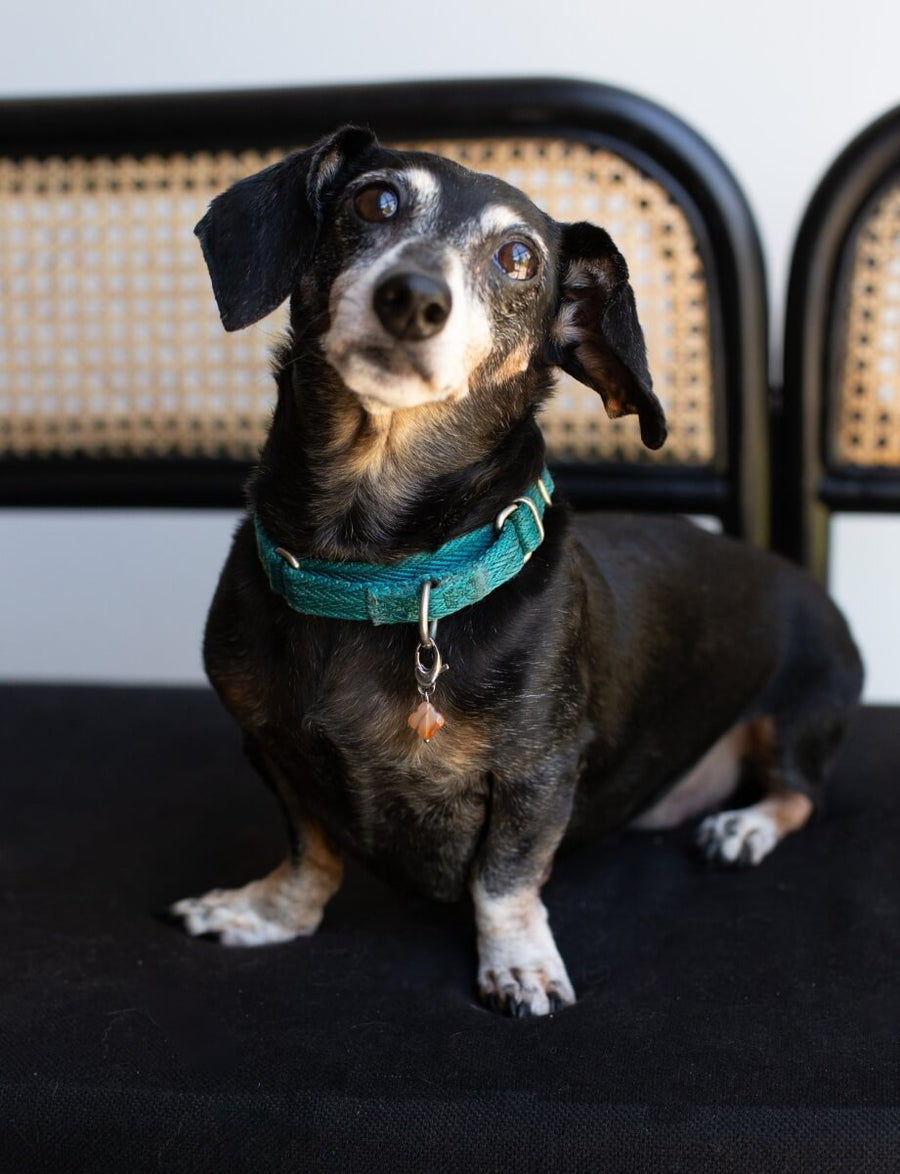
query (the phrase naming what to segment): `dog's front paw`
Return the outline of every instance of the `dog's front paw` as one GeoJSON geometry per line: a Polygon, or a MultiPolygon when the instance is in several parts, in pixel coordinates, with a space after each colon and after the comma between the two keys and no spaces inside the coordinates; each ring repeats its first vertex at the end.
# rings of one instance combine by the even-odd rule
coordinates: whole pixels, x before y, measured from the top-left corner
{"type": "Polygon", "coordinates": [[[759,864],[777,845],[779,837],[774,821],[764,812],[752,807],[744,810],[727,811],[708,816],[698,826],[695,838],[695,844],[700,853],[708,862],[731,868],[743,868],[759,864]]]}
{"type": "Polygon", "coordinates": [[[478,987],[481,998],[488,1008],[516,1018],[546,1015],[575,1002],[575,994],[549,927],[546,910],[534,889],[503,896],[491,896],[476,882],[473,889],[478,929],[478,950],[479,954],[478,987]]]}
{"type": "Polygon", "coordinates": [[[575,994],[559,954],[552,958],[548,958],[541,963],[530,962],[523,966],[510,965],[479,969],[478,983],[481,999],[489,1009],[517,1018],[547,1015],[575,1002],[575,994]]]}
{"type": "Polygon", "coordinates": [[[321,920],[325,902],[333,889],[310,877],[310,869],[296,869],[286,863],[267,876],[236,889],[213,889],[202,896],[186,898],[175,903],[168,910],[191,936],[214,936],[222,945],[248,947],[284,942],[314,933],[321,920]]]}
{"type": "Polygon", "coordinates": [[[199,897],[187,898],[174,903],[169,910],[172,916],[181,921],[186,932],[192,936],[212,936],[225,946],[254,946],[284,942],[295,938],[300,931],[277,916],[268,916],[252,901],[247,900],[243,889],[227,890],[215,889],[199,897]]]}

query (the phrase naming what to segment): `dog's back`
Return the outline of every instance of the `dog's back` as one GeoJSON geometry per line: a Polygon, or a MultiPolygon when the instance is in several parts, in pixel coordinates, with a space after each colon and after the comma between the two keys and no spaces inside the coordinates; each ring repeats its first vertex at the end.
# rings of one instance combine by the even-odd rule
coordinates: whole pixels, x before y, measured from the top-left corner
{"type": "MultiPolygon", "coordinates": [[[[592,797],[578,806],[579,823],[595,830],[620,826],[650,808],[721,739],[728,739],[738,757],[754,760],[758,771],[785,786],[815,792],[862,686],[862,663],[842,614],[809,576],[786,560],[720,535],[711,535],[684,519],[600,513],[576,518],[574,529],[597,583],[594,654],[597,658],[595,709],[604,738],[594,752],[583,790],[592,797]]],[[[715,799],[726,798],[717,779],[715,799]]]]}

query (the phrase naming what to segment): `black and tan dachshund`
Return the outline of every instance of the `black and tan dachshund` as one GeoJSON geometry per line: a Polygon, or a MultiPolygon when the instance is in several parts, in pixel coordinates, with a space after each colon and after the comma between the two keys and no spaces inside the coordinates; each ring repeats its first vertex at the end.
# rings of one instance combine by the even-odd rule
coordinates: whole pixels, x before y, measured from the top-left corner
{"type": "Polygon", "coordinates": [[[250,513],[236,534],[207,622],[204,659],[213,685],[243,731],[249,757],[280,798],[292,834],[289,857],[273,874],[235,890],[217,890],[172,906],[191,934],[215,934],[226,945],[259,945],[313,933],[341,879],[341,854],[349,852],[383,875],[445,901],[471,894],[477,929],[480,997],[508,1015],[547,1014],[576,998],[539,894],[564,835],[593,835],[624,827],[664,828],[701,815],[697,841],[706,857],[724,865],[754,865],[807,820],[861,687],[861,664],[845,622],[826,596],[791,564],[680,520],[606,514],[576,517],[549,497],[537,411],[550,395],[556,367],[600,392],[610,416],[636,412],[646,446],[663,444],[666,422],[652,385],[626,264],[607,233],[587,223],[558,224],[511,186],[433,155],[384,149],[367,130],[348,127],[231,188],[215,200],[197,229],[226,329],[244,328],[290,297],[290,333],[277,354],[278,399],[271,430],[249,487],[250,513]],[[509,508],[533,538],[507,577],[430,628],[421,583],[440,595],[441,576],[420,570],[455,540],[505,534],[509,508]],[[407,615],[399,623],[312,613],[290,593],[307,576],[344,567],[381,577],[387,568],[420,568],[407,615]],[[753,773],[759,793],[753,805],[723,811],[742,771],[753,773]]]}

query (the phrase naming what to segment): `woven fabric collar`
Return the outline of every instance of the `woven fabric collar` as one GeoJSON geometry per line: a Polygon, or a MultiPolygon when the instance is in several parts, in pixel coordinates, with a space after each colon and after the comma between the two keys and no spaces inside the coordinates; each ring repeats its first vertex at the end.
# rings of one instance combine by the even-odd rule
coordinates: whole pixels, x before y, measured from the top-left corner
{"type": "Polygon", "coordinates": [[[374,624],[411,623],[419,620],[419,596],[422,583],[432,582],[428,617],[438,620],[475,603],[519,573],[528,557],[543,542],[542,520],[546,503],[555,488],[549,471],[545,468],[539,481],[524,492],[517,507],[502,512],[503,523],[486,525],[449,541],[435,551],[416,554],[391,565],[297,559],[274,544],[256,518],[254,522],[259,555],[272,590],[281,595],[292,608],[301,613],[332,618],[369,621],[374,624]]]}

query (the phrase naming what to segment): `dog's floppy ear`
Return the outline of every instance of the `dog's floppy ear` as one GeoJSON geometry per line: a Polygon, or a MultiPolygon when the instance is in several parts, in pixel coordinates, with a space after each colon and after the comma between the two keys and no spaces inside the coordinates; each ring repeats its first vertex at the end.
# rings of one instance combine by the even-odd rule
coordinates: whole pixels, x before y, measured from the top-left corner
{"type": "Polygon", "coordinates": [[[215,199],[196,228],[223,324],[227,331],[237,330],[263,318],[289,297],[313,251],[321,212],[328,195],[339,183],[347,167],[377,141],[369,130],[350,126],[240,182],[215,199]]]}
{"type": "Polygon", "coordinates": [[[624,258],[604,230],[585,222],[563,226],[560,277],[560,303],[550,334],[549,355],[551,361],[581,382],[601,393],[609,417],[638,414],[643,443],[652,450],[660,447],[668,435],[663,409],[652,389],[643,336],[624,258]]]}

